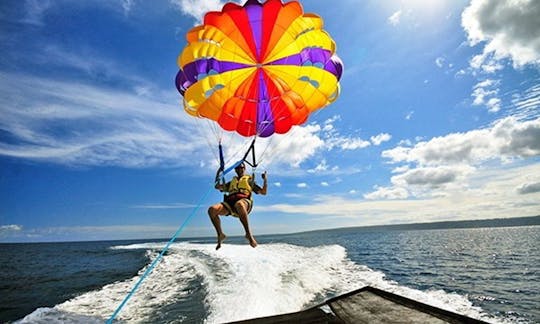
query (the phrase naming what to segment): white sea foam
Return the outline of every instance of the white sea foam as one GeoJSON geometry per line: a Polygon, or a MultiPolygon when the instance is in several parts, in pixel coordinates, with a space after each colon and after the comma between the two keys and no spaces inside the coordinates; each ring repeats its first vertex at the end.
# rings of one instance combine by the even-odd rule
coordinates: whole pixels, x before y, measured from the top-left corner
{"type": "Polygon", "coordinates": [[[222,261],[224,267],[215,271],[221,278],[213,274],[205,278],[207,285],[208,294],[207,301],[210,311],[207,321],[211,323],[238,320],[300,310],[319,294],[341,283],[339,276],[335,276],[334,270],[343,266],[346,259],[345,249],[339,246],[327,246],[312,248],[301,247],[284,244],[262,245],[256,249],[246,246],[227,245],[214,256],[222,261]]]}
{"type": "MultiPolygon", "coordinates": [[[[132,323],[150,322],[160,308],[189,298],[189,283],[202,278],[206,295],[205,304],[208,314],[204,321],[208,323],[219,323],[296,311],[320,303],[328,295],[338,295],[368,285],[379,288],[435,306],[493,322],[494,318],[488,318],[464,296],[442,291],[421,291],[402,286],[385,278],[384,274],[354,263],[347,257],[346,250],[338,245],[303,247],[286,244],[263,244],[254,249],[247,245],[226,244],[217,252],[212,244],[184,243],[172,244],[169,251],[120,312],[116,319],[132,323]]],[[[49,309],[40,309],[27,316],[21,323],[79,322],[83,317],[85,322],[102,322],[110,316],[146,270],[141,268],[138,275],[128,280],[107,285],[98,290],[86,293],[49,309]]],[[[164,244],[149,243],[115,247],[119,249],[148,249],[152,261],[164,244]]]]}

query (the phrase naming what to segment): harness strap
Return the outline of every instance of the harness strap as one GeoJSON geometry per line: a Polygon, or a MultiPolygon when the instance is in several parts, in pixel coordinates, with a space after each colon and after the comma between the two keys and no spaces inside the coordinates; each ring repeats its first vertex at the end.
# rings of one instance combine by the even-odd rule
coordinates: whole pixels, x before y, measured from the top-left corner
{"type": "Polygon", "coordinates": [[[256,168],[258,164],[257,164],[256,160],[255,151],[255,142],[257,137],[254,137],[254,138],[251,143],[250,146],[242,159],[244,161],[251,166],[251,167],[256,168]],[[250,153],[251,151],[251,161],[249,160],[247,160],[247,158],[250,153]]]}

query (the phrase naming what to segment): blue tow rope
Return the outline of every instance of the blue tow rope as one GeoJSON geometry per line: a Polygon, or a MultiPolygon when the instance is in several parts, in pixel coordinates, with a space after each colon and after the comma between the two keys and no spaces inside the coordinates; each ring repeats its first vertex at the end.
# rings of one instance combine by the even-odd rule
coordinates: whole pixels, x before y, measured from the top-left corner
{"type": "MultiPolygon", "coordinates": [[[[173,236],[165,246],[161,252],[155,260],[151,264],[137,282],[132,289],[127,295],[122,302],[111,316],[106,322],[108,324],[112,324],[114,319],[119,313],[128,301],[134,294],[146,277],[149,275],[159,262],[172,244],[180,234],[189,221],[195,214],[202,205],[206,199],[213,187],[210,187],[206,193],[202,196],[197,205],[192,211],[189,215],[180,226],[173,236]]],[[[233,169],[243,161],[241,160],[234,164],[230,167],[224,170],[222,174],[225,175],[233,169]]]]}

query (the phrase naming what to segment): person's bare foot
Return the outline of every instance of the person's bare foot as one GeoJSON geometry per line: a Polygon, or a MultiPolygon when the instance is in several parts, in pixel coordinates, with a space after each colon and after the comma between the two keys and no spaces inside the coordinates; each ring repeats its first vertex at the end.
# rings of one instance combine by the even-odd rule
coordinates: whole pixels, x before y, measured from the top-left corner
{"type": "Polygon", "coordinates": [[[226,235],[224,234],[219,234],[217,238],[217,242],[216,249],[217,250],[221,248],[221,243],[226,239],[226,235]]]}
{"type": "Polygon", "coordinates": [[[255,248],[258,244],[254,237],[250,235],[247,235],[245,236],[247,240],[248,240],[251,247],[255,248]]]}

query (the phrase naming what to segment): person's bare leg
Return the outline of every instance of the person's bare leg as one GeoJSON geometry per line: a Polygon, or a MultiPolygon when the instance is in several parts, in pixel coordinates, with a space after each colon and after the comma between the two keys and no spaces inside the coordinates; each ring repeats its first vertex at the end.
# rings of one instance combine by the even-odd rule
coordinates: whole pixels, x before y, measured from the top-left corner
{"type": "Polygon", "coordinates": [[[217,234],[217,241],[216,250],[217,250],[221,247],[221,243],[226,239],[226,235],[224,234],[222,230],[220,218],[220,214],[223,214],[223,207],[221,204],[217,204],[212,206],[208,209],[208,214],[215,229],[217,234]]]}
{"type": "Polygon", "coordinates": [[[240,221],[242,224],[244,228],[246,234],[245,235],[246,239],[248,240],[250,245],[254,248],[257,246],[257,242],[251,233],[249,226],[248,216],[246,207],[246,203],[243,202],[243,201],[239,201],[235,204],[235,208],[239,217],[240,221]]]}

